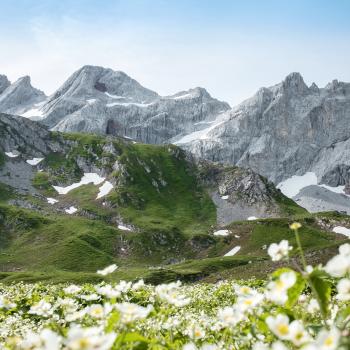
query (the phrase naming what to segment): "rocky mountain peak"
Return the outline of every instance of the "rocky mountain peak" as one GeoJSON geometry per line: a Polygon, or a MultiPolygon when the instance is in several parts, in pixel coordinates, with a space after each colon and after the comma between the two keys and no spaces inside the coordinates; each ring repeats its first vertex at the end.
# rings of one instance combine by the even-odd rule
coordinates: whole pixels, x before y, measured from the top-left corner
{"type": "Polygon", "coordinates": [[[28,75],[20,78],[15,82],[6,88],[3,92],[0,97],[0,112],[15,114],[21,114],[32,107],[34,104],[39,103],[45,100],[46,98],[45,94],[41,91],[35,88],[31,84],[31,79],[28,75]]]}
{"type": "Polygon", "coordinates": [[[297,94],[300,95],[304,94],[308,92],[308,88],[303,79],[300,73],[296,72],[293,72],[288,75],[287,76],[282,83],[282,88],[283,86],[284,91],[289,92],[293,94],[297,94]]]}
{"type": "Polygon", "coordinates": [[[90,98],[101,98],[101,93],[105,94],[109,97],[121,97],[128,98],[136,102],[151,101],[158,98],[158,94],[142,86],[136,81],[123,72],[119,71],[114,71],[111,69],[98,66],[86,65],[77,71],[54,93],[50,99],[51,101],[63,96],[82,100],[90,98]]]}
{"type": "Polygon", "coordinates": [[[8,80],[7,76],[3,75],[0,75],[0,94],[2,94],[5,90],[5,89],[11,85],[10,81],[8,80]]]}
{"type": "Polygon", "coordinates": [[[309,88],[309,90],[310,90],[314,92],[319,92],[319,88],[314,81],[309,88]]]}

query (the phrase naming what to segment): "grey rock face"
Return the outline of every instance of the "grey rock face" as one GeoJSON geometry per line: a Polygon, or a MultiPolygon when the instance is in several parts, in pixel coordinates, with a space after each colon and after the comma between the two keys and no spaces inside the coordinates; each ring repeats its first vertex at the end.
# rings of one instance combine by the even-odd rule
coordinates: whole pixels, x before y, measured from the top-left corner
{"type": "Polygon", "coordinates": [[[200,136],[194,133],[174,142],[201,157],[211,160],[234,164],[252,169],[276,183],[295,175],[302,175],[309,171],[315,172],[320,183],[324,183],[333,186],[346,185],[350,180],[350,84],[334,81],[321,90],[314,84],[308,89],[299,73],[292,73],[281,83],[269,88],[262,88],[252,97],[218,118],[210,127],[202,131],[200,136]]]}
{"type": "Polygon", "coordinates": [[[89,132],[130,137],[138,141],[149,143],[164,143],[176,136],[189,133],[205,127],[205,123],[213,120],[216,115],[229,109],[229,105],[212,98],[205,89],[197,88],[181,92],[171,96],[161,97],[156,93],[143,87],[124,73],[100,67],[85,66],[71,76],[67,81],[48,101],[41,109],[45,117],[42,122],[54,130],[61,131],[89,132]]]}
{"type": "Polygon", "coordinates": [[[49,131],[41,125],[25,118],[0,113],[0,153],[4,155],[5,159],[4,163],[0,168],[0,181],[14,188],[20,193],[37,193],[32,184],[32,179],[36,169],[25,161],[30,159],[45,157],[45,155],[51,152],[63,151],[63,145],[58,141],[52,139],[49,131]],[[13,158],[5,155],[5,152],[11,152],[19,155],[13,158]]]}
{"type": "MultiPolygon", "coordinates": [[[[43,102],[46,98],[45,94],[41,91],[32,87],[30,77],[26,76],[19,79],[14,83],[10,85],[7,84],[7,88],[1,92],[1,79],[0,82],[0,112],[12,114],[16,114],[20,115],[33,108],[37,104],[43,102]]],[[[6,80],[2,83],[6,86],[6,80]]]]}
{"type": "Polygon", "coordinates": [[[0,152],[12,152],[17,151],[27,159],[31,158],[44,156],[50,152],[57,152],[63,149],[59,141],[56,141],[52,139],[50,131],[45,127],[38,123],[22,117],[0,113],[0,152]]]}
{"type": "Polygon", "coordinates": [[[199,178],[201,182],[205,187],[210,189],[209,193],[217,209],[217,223],[220,225],[226,225],[234,221],[242,220],[246,220],[250,217],[262,218],[283,216],[283,214],[277,200],[281,195],[271,182],[249,169],[245,169],[232,166],[209,162],[197,159],[197,165],[199,169],[199,178]]]}
{"type": "Polygon", "coordinates": [[[336,193],[332,192],[327,189],[317,186],[308,186],[301,190],[294,198],[295,202],[310,212],[315,212],[335,210],[349,214],[350,214],[350,197],[343,194],[336,193]]]}
{"type": "Polygon", "coordinates": [[[10,86],[10,83],[8,79],[5,75],[0,75],[0,96],[6,88],[10,86]]]}

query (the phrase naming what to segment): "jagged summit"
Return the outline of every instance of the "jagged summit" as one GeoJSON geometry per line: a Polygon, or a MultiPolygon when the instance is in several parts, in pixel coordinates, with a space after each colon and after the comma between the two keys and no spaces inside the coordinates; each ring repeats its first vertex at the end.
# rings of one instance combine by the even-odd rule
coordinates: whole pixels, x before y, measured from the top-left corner
{"type": "Polygon", "coordinates": [[[290,92],[294,94],[304,94],[308,92],[308,88],[303,79],[303,78],[300,73],[296,72],[292,72],[283,80],[282,85],[283,89],[288,92],[290,92]]]}
{"type": "Polygon", "coordinates": [[[11,84],[6,75],[0,75],[0,96],[6,88],[10,86],[10,84],[11,84]]]}
{"type": "Polygon", "coordinates": [[[22,114],[31,109],[34,105],[44,101],[46,98],[45,94],[41,91],[35,88],[31,84],[31,79],[28,75],[20,78],[15,82],[7,87],[0,95],[0,112],[4,112],[14,114],[22,114]]]}

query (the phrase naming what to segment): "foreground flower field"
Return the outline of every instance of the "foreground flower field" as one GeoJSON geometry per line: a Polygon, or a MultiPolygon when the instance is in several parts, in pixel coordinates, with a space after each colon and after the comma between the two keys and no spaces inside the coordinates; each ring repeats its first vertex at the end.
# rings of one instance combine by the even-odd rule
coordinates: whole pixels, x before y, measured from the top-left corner
{"type": "MultiPolygon", "coordinates": [[[[296,250],[300,255],[301,266],[276,270],[264,283],[253,280],[242,282],[225,281],[215,284],[183,285],[179,282],[155,286],[145,285],[142,280],[134,283],[122,281],[116,284],[54,285],[30,284],[19,284],[8,286],[0,286],[0,344],[4,349],[44,349],[48,350],[65,349],[180,349],[188,350],[235,349],[275,350],[292,349],[318,350],[350,349],[350,243],[339,246],[339,254],[334,257],[323,267],[307,267],[300,244],[297,248],[290,247],[286,240],[270,246],[268,251],[273,261],[287,260],[291,251],[296,250]]],[[[103,276],[116,270],[118,266],[112,265],[97,272],[103,276]]],[[[292,224],[291,229],[295,231],[298,243],[298,224],[292,224]]]]}

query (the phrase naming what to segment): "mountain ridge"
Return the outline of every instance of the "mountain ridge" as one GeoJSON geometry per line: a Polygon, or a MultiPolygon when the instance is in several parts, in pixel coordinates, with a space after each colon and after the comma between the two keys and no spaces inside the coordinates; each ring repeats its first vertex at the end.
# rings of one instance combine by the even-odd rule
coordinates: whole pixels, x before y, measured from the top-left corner
{"type": "MultiPolygon", "coordinates": [[[[128,137],[140,142],[154,144],[174,143],[202,158],[250,168],[266,177],[277,185],[294,176],[302,176],[309,172],[314,173],[319,184],[324,184],[336,188],[343,185],[345,189],[350,187],[350,133],[348,120],[350,113],[350,84],[334,80],[321,89],[314,83],[307,87],[300,73],[291,73],[281,82],[272,86],[259,89],[255,95],[232,108],[227,104],[212,98],[204,88],[196,88],[180,92],[170,96],[160,96],[155,92],[145,88],[124,73],[101,67],[91,66],[84,66],[73,74],[56,92],[43,102],[22,114],[28,117],[35,117],[53,130],[68,132],[84,132],[128,137]]],[[[329,204],[327,208],[332,209],[333,195],[329,192],[329,204]]],[[[340,202],[344,203],[343,192],[337,194],[340,202]]],[[[306,206],[311,212],[316,208],[306,206]]]]}

